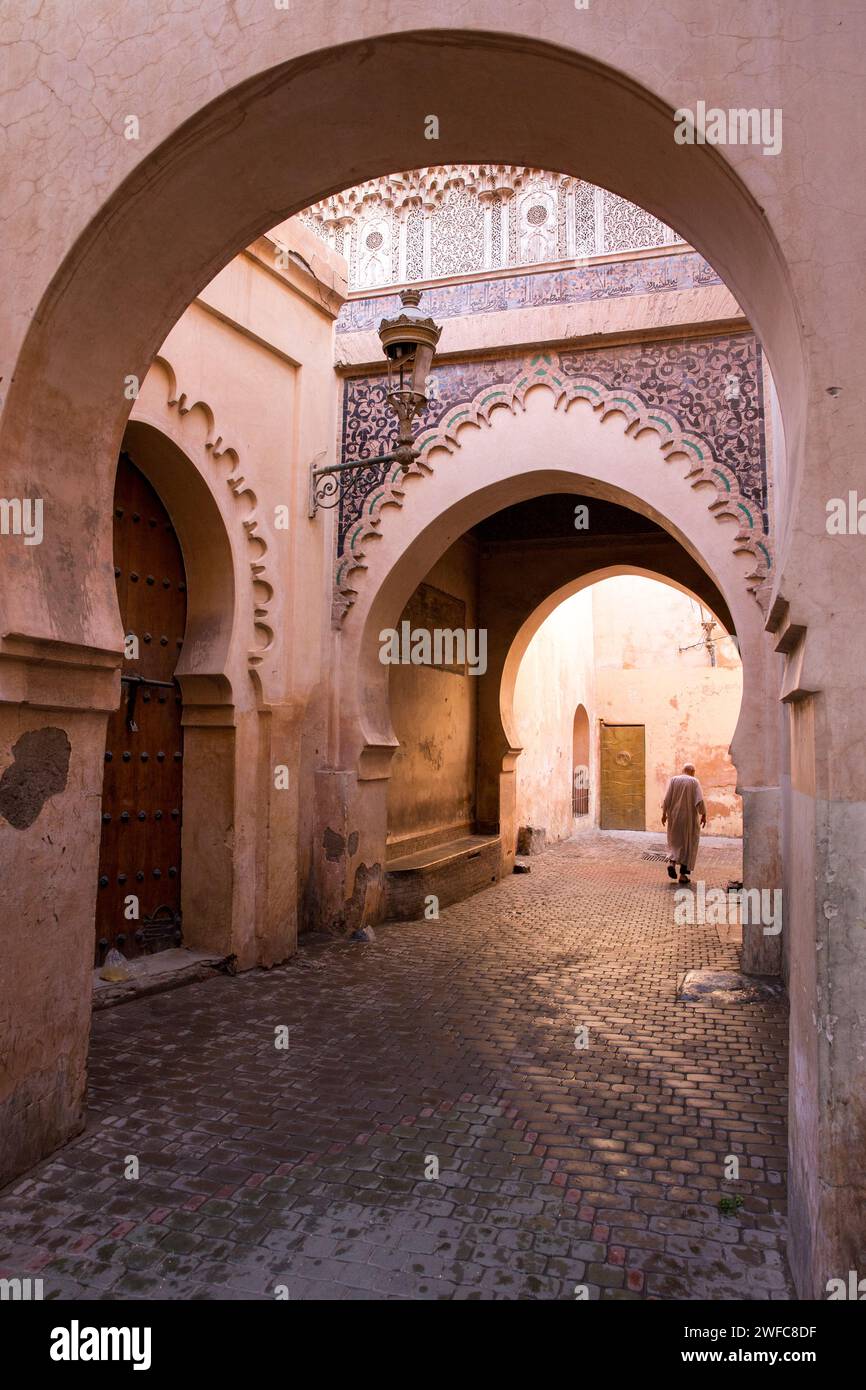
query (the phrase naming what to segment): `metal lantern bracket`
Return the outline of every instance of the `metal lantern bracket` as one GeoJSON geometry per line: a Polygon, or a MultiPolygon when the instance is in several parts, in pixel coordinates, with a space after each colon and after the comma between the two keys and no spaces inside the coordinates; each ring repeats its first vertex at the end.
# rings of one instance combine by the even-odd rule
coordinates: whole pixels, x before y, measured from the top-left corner
{"type": "MultiPolygon", "coordinates": [[[[400,459],[402,465],[404,458],[403,451],[399,450],[368,460],[337,464],[319,468],[311,467],[310,478],[309,517],[313,519],[319,509],[334,509],[339,503],[343,495],[339,480],[341,476],[354,471],[379,467],[380,465],[400,459]]],[[[412,450],[413,458],[405,464],[404,471],[417,456],[416,451],[412,450]]]]}
{"type": "Polygon", "coordinates": [[[395,450],[372,459],[353,461],[317,467],[314,460],[310,472],[309,518],[314,518],[319,509],[332,509],[339,505],[343,495],[340,480],[343,475],[366,469],[378,469],[386,463],[397,462],[405,474],[419,455],[413,444],[413,422],[427,404],[426,385],[441,328],[418,308],[422,293],[418,289],[410,288],[401,292],[401,309],[391,317],[382,319],[378,333],[388,364],[388,382],[387,403],[398,422],[398,442],[395,450]],[[408,369],[411,373],[410,384],[403,382],[408,369]],[[395,371],[398,375],[398,385],[394,380],[395,371]]]}

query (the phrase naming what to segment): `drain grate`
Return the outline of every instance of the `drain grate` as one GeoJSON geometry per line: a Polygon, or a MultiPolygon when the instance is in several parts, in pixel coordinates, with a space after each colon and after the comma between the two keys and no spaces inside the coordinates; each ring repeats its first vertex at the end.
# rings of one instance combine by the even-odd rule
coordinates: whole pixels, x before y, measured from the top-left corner
{"type": "Polygon", "coordinates": [[[668,856],[667,848],[657,847],[642,852],[641,857],[644,860],[663,862],[667,860],[668,856]]]}

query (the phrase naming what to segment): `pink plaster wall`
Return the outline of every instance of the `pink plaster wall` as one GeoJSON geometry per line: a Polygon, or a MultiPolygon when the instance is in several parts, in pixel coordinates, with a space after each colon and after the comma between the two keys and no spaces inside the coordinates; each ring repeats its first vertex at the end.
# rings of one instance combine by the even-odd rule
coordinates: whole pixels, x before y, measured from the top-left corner
{"type": "Polygon", "coordinates": [[[592,733],[595,703],[592,594],[591,587],[564,601],[544,622],[530,642],[518,672],[514,698],[515,726],[524,749],[517,762],[517,814],[519,824],[546,828],[548,842],[556,842],[589,827],[595,819],[593,815],[575,821],[572,815],[572,763],[574,714],[579,703],[585,706],[590,722],[590,787],[596,789],[596,748],[592,733]]]}
{"type": "Polygon", "coordinates": [[[695,761],[709,811],[707,833],[736,836],[742,833],[741,804],[736,792],[736,770],[727,751],[740,713],[743,670],[732,639],[726,637],[717,646],[717,667],[710,667],[705,649],[678,651],[703,638],[698,601],[667,585],[635,575],[620,575],[600,582],[566,600],[545,620],[532,639],[521,664],[515,688],[515,722],[524,749],[517,763],[517,811],[519,823],[546,826],[549,840],[556,841],[587,827],[583,820],[573,821],[571,813],[572,726],[576,704],[584,703],[590,720],[591,821],[598,821],[599,721],[646,725],[646,829],[661,830],[660,808],[668,778],[688,760],[695,761]]]}
{"type": "Polygon", "coordinates": [[[668,778],[687,761],[693,761],[704,792],[708,813],[707,834],[738,836],[742,834],[741,804],[736,792],[737,773],[728,751],[738,720],[742,694],[742,667],[733,641],[727,637],[717,645],[717,667],[711,667],[705,648],[679,651],[703,639],[699,604],[679,591],[637,576],[617,576],[592,588],[596,658],[597,718],[613,723],[644,723],[646,730],[646,829],[661,830],[660,808],[668,778]]]}

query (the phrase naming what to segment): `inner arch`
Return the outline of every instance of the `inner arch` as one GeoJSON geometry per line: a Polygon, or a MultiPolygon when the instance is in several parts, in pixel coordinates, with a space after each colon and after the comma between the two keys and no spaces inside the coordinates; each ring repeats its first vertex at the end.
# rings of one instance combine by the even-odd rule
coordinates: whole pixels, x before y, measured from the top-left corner
{"type": "Polygon", "coordinates": [[[514,693],[519,670],[531,641],[550,615],[571,597],[609,578],[624,575],[638,576],[666,585],[688,597],[696,599],[711,612],[724,632],[732,636],[736,634],[727,606],[717,590],[712,601],[713,585],[702,587],[701,594],[674,578],[663,569],[648,568],[627,564],[616,564],[578,576],[551,593],[526,619],[515,635],[503,668],[500,698],[502,723],[512,749],[520,749],[522,742],[519,730],[516,725],[514,711],[514,693]]]}
{"type": "Polygon", "coordinates": [[[742,811],[730,746],[741,706],[743,673],[736,644],[704,602],[684,586],[660,574],[617,565],[557,590],[523,627],[533,629],[516,671],[506,669],[501,700],[511,719],[511,739],[521,752],[514,760],[517,826],[544,827],[546,843],[554,843],[597,826],[603,829],[662,831],[660,810],[668,780],[687,760],[696,763],[708,814],[708,834],[739,837],[742,833],[742,811]]]}

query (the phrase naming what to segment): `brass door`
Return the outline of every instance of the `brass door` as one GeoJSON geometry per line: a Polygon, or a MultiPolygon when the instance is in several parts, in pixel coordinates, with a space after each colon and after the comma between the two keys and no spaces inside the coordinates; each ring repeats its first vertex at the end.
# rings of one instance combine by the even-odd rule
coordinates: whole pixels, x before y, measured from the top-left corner
{"type": "Polygon", "coordinates": [[[600,828],[607,829],[645,830],[645,725],[601,724],[601,805],[600,828]]]}
{"type": "Polygon", "coordinates": [[[171,946],[180,940],[180,894],[183,738],[181,693],[173,677],[180,653],[186,621],[186,584],[182,553],[172,522],[155,491],[126,455],[120,455],[114,499],[114,547],[116,586],[128,649],[122,665],[121,705],[108,720],[102,804],[102,826],[96,918],[96,963],[100,965],[109,947],[118,944],[126,957],[171,946]]]}

